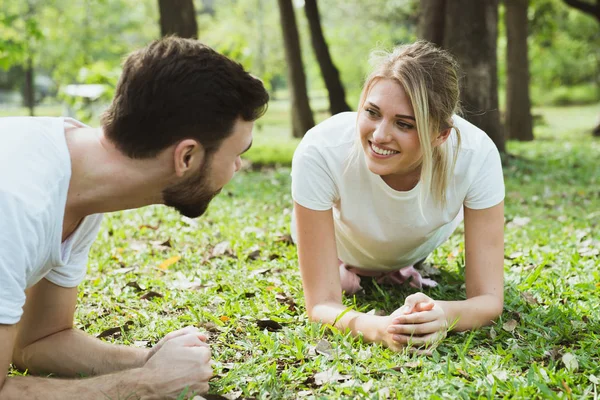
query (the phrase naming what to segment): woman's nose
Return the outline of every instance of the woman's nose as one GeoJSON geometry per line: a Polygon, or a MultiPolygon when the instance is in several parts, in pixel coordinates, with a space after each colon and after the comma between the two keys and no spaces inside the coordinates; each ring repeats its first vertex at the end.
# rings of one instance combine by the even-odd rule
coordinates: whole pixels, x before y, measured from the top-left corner
{"type": "Polygon", "coordinates": [[[391,137],[388,133],[387,130],[387,126],[384,122],[380,122],[377,126],[373,134],[373,140],[379,143],[384,143],[389,141],[391,137]]]}

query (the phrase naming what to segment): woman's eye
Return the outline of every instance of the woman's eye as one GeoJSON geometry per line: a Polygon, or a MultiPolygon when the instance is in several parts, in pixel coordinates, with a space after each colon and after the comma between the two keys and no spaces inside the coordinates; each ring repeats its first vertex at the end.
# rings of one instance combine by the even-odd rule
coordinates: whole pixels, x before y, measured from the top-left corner
{"type": "Polygon", "coordinates": [[[399,121],[398,123],[397,121],[397,126],[401,129],[405,130],[409,130],[413,128],[413,126],[399,121]]]}
{"type": "Polygon", "coordinates": [[[373,117],[377,116],[377,113],[372,109],[368,108],[364,110],[369,114],[369,116],[373,117]]]}

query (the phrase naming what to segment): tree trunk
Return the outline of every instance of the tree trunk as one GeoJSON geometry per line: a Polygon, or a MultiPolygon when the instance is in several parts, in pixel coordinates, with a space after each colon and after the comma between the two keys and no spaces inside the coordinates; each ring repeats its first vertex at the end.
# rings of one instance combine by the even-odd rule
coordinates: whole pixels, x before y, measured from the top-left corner
{"type": "Polygon", "coordinates": [[[529,70],[527,40],[528,32],[528,21],[527,16],[528,0],[505,0],[505,23],[507,39],[507,57],[506,112],[505,125],[508,138],[523,141],[529,141],[534,139],[533,133],[529,87],[529,70]]]}
{"type": "Polygon", "coordinates": [[[420,8],[418,32],[419,39],[420,38],[436,44],[441,47],[443,46],[444,33],[446,0],[420,0],[420,8]]]}
{"type": "Polygon", "coordinates": [[[30,116],[34,116],[35,108],[35,98],[34,75],[34,71],[32,57],[30,54],[27,57],[25,68],[24,67],[25,78],[23,90],[23,105],[29,109],[30,116]]]}
{"type": "Polygon", "coordinates": [[[308,130],[314,126],[314,122],[312,113],[309,102],[306,85],[306,78],[302,61],[299,37],[292,0],[278,0],[287,66],[288,74],[288,85],[290,93],[291,103],[293,134],[294,137],[302,138],[308,130]]]}
{"type": "MultiPolygon", "coordinates": [[[[596,0],[596,4],[593,4],[579,0],[563,0],[568,5],[596,18],[596,19],[600,24],[600,0],[596,0]]],[[[600,117],[598,123],[592,131],[593,136],[600,137],[600,117]]]]}
{"type": "Polygon", "coordinates": [[[174,35],[184,38],[197,38],[198,33],[198,29],[195,10],[193,0],[158,0],[160,17],[161,36],[174,35]]]}
{"type": "Polygon", "coordinates": [[[453,53],[461,66],[463,79],[461,91],[461,100],[466,119],[485,131],[495,144],[500,152],[505,152],[505,144],[500,119],[498,103],[497,47],[498,0],[473,1],[469,0],[454,0],[446,2],[446,14],[444,36],[444,47],[453,53]]]}
{"type": "Polygon", "coordinates": [[[346,102],[344,88],[340,80],[339,73],[331,58],[326,41],[324,37],[321,25],[317,2],[317,0],[306,0],[304,5],[305,13],[309,23],[312,45],[329,95],[330,111],[332,115],[342,112],[351,110],[346,102]]]}
{"type": "Polygon", "coordinates": [[[592,16],[596,18],[599,23],[600,21],[600,0],[596,0],[596,3],[594,4],[580,0],[563,0],[568,5],[592,16]]]}

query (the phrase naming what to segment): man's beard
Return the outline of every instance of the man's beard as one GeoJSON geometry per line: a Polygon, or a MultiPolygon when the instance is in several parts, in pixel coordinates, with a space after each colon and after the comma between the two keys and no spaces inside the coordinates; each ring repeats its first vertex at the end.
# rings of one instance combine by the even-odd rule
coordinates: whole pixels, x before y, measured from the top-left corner
{"type": "Polygon", "coordinates": [[[163,195],[164,204],[174,208],[183,215],[190,218],[195,218],[199,217],[205,213],[211,201],[221,190],[214,191],[209,188],[208,179],[210,175],[210,159],[207,159],[197,174],[183,181],[164,189],[162,193],[163,195]]]}

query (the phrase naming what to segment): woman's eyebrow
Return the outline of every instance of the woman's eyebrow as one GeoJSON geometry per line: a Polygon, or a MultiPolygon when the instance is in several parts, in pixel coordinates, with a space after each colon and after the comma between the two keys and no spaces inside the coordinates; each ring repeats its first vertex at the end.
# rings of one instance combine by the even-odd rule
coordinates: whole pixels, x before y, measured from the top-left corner
{"type": "MultiPolygon", "coordinates": [[[[408,115],[396,114],[395,117],[397,118],[412,119],[410,120],[416,121],[416,119],[412,116],[408,115]]],[[[380,108],[375,104],[369,101],[368,104],[372,107],[379,111],[380,111],[380,108]]]]}

